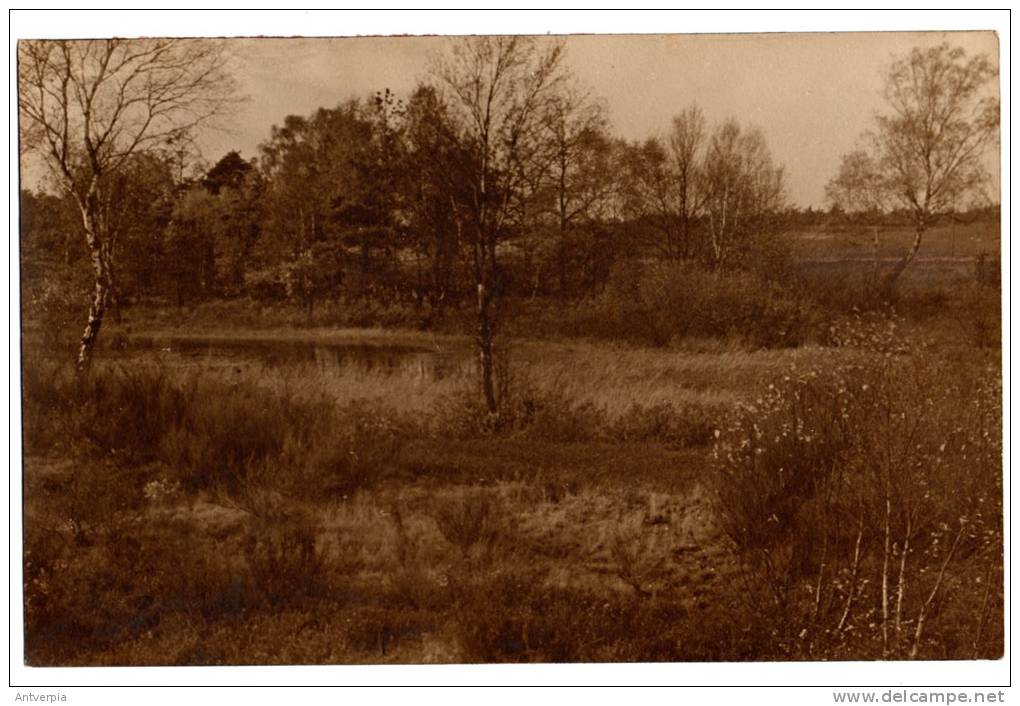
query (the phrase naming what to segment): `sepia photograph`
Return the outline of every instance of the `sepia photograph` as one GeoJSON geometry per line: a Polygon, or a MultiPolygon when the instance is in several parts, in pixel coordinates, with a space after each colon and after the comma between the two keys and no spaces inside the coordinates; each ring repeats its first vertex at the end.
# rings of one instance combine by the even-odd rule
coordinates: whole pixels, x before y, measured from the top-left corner
{"type": "Polygon", "coordinates": [[[17,277],[20,327],[21,459],[12,459],[11,482],[20,486],[21,584],[11,607],[23,615],[23,654],[10,657],[28,667],[834,662],[1002,660],[1008,635],[1004,517],[1000,37],[996,31],[509,33],[349,36],[324,24],[324,36],[21,36],[10,48],[16,55],[17,277]]]}

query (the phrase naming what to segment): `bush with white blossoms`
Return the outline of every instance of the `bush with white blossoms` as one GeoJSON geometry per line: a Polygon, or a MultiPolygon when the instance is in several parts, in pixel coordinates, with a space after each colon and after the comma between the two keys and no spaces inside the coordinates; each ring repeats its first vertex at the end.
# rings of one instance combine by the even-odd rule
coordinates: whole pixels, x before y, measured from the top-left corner
{"type": "Polygon", "coordinates": [[[180,483],[175,480],[169,480],[165,478],[160,478],[146,483],[143,489],[143,494],[147,500],[154,504],[164,504],[173,500],[181,491],[180,483]]]}
{"type": "Polygon", "coordinates": [[[756,615],[774,616],[773,635],[782,653],[795,657],[825,658],[869,654],[877,658],[991,658],[992,631],[1002,631],[1002,436],[1001,379],[995,359],[943,360],[896,345],[895,323],[860,327],[846,336],[846,358],[837,368],[790,371],[740,408],[716,437],[714,485],[722,524],[744,566],[745,594],[756,615]]]}

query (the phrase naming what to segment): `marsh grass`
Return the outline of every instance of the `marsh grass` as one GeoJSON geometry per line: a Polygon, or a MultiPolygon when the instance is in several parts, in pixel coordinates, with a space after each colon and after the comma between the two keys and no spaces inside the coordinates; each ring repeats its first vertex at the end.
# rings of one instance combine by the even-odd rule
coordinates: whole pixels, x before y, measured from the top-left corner
{"type": "Polygon", "coordinates": [[[290,495],[347,495],[386,471],[398,448],[398,419],[361,401],[340,407],[324,395],[304,396],[291,392],[279,393],[266,387],[194,374],[175,376],[162,366],[104,369],[82,378],[60,367],[36,370],[26,365],[25,407],[42,413],[25,427],[26,447],[44,455],[59,453],[123,463],[160,463],[191,492],[215,489],[234,495],[246,479],[257,477],[290,495]]]}
{"type": "Polygon", "coordinates": [[[439,500],[433,505],[432,516],[443,538],[459,552],[461,560],[467,563],[474,557],[482,561],[492,561],[493,554],[501,543],[507,548],[512,546],[514,527],[513,517],[507,513],[499,499],[490,492],[480,490],[462,490],[456,494],[439,500]]]}
{"type": "MultiPolygon", "coordinates": [[[[1001,413],[996,356],[944,312],[925,320],[938,348],[920,348],[909,319],[891,335],[907,338],[888,350],[873,350],[882,325],[846,336],[855,315],[834,317],[820,345],[756,350],[730,339],[688,337],[662,349],[578,339],[517,342],[499,420],[480,408],[470,366],[438,378],[408,367],[368,368],[349,363],[195,359],[157,354],[100,360],[88,378],[37,358],[24,369],[26,646],[29,664],[210,664],[463,661],[714,660],[892,657],[958,658],[995,657],[1002,642],[1001,413]],[[888,448],[900,455],[889,491],[880,470],[888,448]],[[885,497],[894,509],[885,551],[885,497]],[[894,366],[881,376],[863,363],[877,360],[894,366]],[[740,450],[744,438],[760,441],[761,454],[740,450]],[[883,572],[889,617],[881,620],[883,572]],[[905,364],[916,359],[938,362],[931,369],[905,364]],[[709,485],[720,503],[702,503],[709,485]]],[[[320,336],[356,340],[363,332],[298,331],[271,334],[295,343],[320,336]]],[[[368,332],[379,342],[421,343],[427,334],[368,332]]],[[[989,302],[950,299],[961,315],[989,302]]]]}
{"type": "Polygon", "coordinates": [[[322,550],[318,545],[316,527],[308,518],[298,513],[274,512],[253,516],[249,519],[244,544],[244,553],[251,580],[261,596],[272,607],[303,599],[320,598],[326,593],[325,562],[322,550]]]}

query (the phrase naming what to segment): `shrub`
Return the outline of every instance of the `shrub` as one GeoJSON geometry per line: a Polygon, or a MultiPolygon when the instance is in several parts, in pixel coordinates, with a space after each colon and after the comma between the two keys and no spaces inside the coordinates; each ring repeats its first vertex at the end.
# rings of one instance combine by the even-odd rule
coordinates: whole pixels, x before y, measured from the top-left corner
{"type": "Polygon", "coordinates": [[[164,464],[187,490],[216,489],[235,494],[245,480],[260,479],[289,494],[304,497],[339,497],[378,479],[393,462],[404,434],[401,421],[386,412],[357,402],[341,409],[325,397],[303,398],[251,384],[229,383],[216,378],[191,376],[176,382],[161,368],[95,370],[89,376],[78,376],[69,370],[25,367],[25,445],[37,454],[65,450],[132,464],[154,461],[164,464]]]}
{"type": "Polygon", "coordinates": [[[163,431],[182,418],[186,408],[193,404],[195,389],[188,385],[174,386],[163,369],[154,367],[131,371],[123,369],[95,372],[87,376],[76,375],[68,366],[57,366],[44,364],[26,364],[24,393],[26,445],[42,453],[83,445],[100,454],[126,456],[137,462],[151,458],[163,431]]]}
{"type": "Polygon", "coordinates": [[[455,436],[468,438],[503,433],[524,433],[539,439],[562,441],[591,441],[601,436],[607,424],[605,412],[589,403],[575,403],[559,392],[541,389],[532,383],[526,372],[513,364],[509,347],[502,347],[497,354],[494,367],[497,408],[496,414],[490,413],[477,389],[472,386],[453,395],[439,399],[433,414],[434,426],[455,436]]]}
{"type": "Polygon", "coordinates": [[[722,408],[691,403],[679,404],[664,402],[649,405],[633,404],[617,417],[610,417],[605,409],[591,402],[575,402],[558,392],[528,389],[515,395],[508,404],[501,405],[499,414],[490,415],[476,393],[468,391],[454,397],[444,399],[437,405],[434,417],[436,426],[457,437],[468,438],[498,434],[518,434],[538,440],[562,443],[598,442],[659,443],[677,447],[695,447],[709,444],[724,412],[722,408]]]}
{"type": "Polygon", "coordinates": [[[536,579],[532,573],[505,569],[466,576],[455,587],[457,600],[454,636],[460,646],[464,661],[485,663],[502,662],[522,662],[532,658],[528,627],[537,608],[528,601],[534,594],[536,579]]]}
{"type": "Polygon", "coordinates": [[[68,443],[68,431],[66,421],[69,416],[67,388],[68,382],[65,378],[74,375],[69,369],[43,363],[38,359],[25,359],[22,368],[22,435],[26,454],[39,455],[51,454],[68,443]]]}
{"type": "Polygon", "coordinates": [[[225,326],[261,330],[278,328],[365,327],[422,328],[424,324],[441,324],[444,330],[461,332],[471,319],[458,309],[457,302],[448,302],[443,312],[450,315],[449,320],[438,318],[434,309],[379,289],[363,296],[345,295],[316,298],[311,312],[299,303],[288,302],[284,283],[273,277],[263,277],[257,281],[251,280],[253,287],[250,297],[208,300],[185,308],[154,307],[147,305],[136,305],[125,312],[131,320],[145,321],[147,327],[184,328],[192,330],[210,328],[221,332],[225,326]]]}
{"type": "Polygon", "coordinates": [[[32,262],[23,260],[22,295],[23,330],[39,335],[32,348],[35,356],[47,355],[71,361],[76,357],[79,343],[79,337],[86,321],[93,287],[93,273],[83,257],[70,267],[50,262],[40,271],[33,271],[32,262]]]}
{"type": "Polygon", "coordinates": [[[776,616],[773,637],[786,655],[904,657],[939,654],[963,658],[972,653],[949,645],[967,644],[977,625],[948,622],[953,603],[967,606],[960,614],[979,615],[978,592],[953,591],[952,587],[978,573],[994,573],[1001,560],[1001,406],[997,372],[976,366],[951,368],[930,355],[896,354],[879,338],[885,351],[863,354],[838,370],[791,373],[737,413],[717,443],[716,491],[722,524],[744,563],[756,611],[776,616]]]}
{"type": "Polygon", "coordinates": [[[131,521],[132,513],[140,510],[145,501],[143,485],[147,476],[146,469],[128,471],[114,464],[106,463],[94,465],[86,470],[76,469],[67,477],[53,504],[70,530],[76,546],[89,545],[106,534],[115,534],[123,530],[131,521]]]}
{"type": "Polygon", "coordinates": [[[604,293],[594,299],[579,304],[559,316],[558,331],[566,334],[663,346],[675,339],[692,338],[731,338],[755,348],[777,348],[797,346],[813,337],[817,328],[818,315],[808,302],[798,299],[781,286],[753,273],[734,271],[711,272],[694,266],[669,263],[649,263],[641,266],[631,262],[627,267],[618,268],[604,293]]]}
{"type": "Polygon", "coordinates": [[[760,636],[747,629],[744,615],[726,610],[692,607],[679,595],[648,597],[604,595],[588,590],[551,587],[535,571],[509,565],[461,584],[452,629],[464,662],[502,663],[509,662],[610,662],[699,661],[762,658],[752,645],[760,636]]]}
{"type": "Polygon", "coordinates": [[[287,513],[275,511],[251,517],[247,527],[244,550],[248,568],[254,585],[270,606],[277,607],[285,603],[312,597],[320,597],[325,587],[324,574],[325,564],[323,556],[317,545],[316,529],[309,519],[298,513],[287,513]]]}
{"type": "Polygon", "coordinates": [[[962,287],[958,290],[953,316],[963,332],[969,344],[979,348],[995,349],[1001,347],[1002,320],[1001,307],[1001,289],[987,286],[970,285],[962,287]]]}
{"type": "Polygon", "coordinates": [[[721,408],[693,403],[677,404],[666,402],[651,405],[633,404],[617,417],[611,417],[604,408],[591,402],[576,402],[558,390],[539,387],[531,383],[526,372],[497,367],[497,377],[500,381],[497,414],[490,414],[475,389],[466,389],[453,396],[442,398],[435,407],[432,417],[432,428],[457,437],[471,438],[496,434],[518,434],[538,440],[566,443],[615,441],[628,443],[651,442],[683,447],[709,444],[722,412],[721,408]]]}
{"type": "Polygon", "coordinates": [[[355,401],[341,409],[324,403],[315,417],[289,426],[278,454],[266,457],[257,474],[264,482],[280,489],[289,496],[313,500],[327,498],[340,499],[381,480],[395,463],[406,432],[400,420],[386,410],[362,401],[355,401]]]}
{"type": "Polygon", "coordinates": [[[483,490],[464,490],[455,495],[436,502],[431,511],[433,517],[443,537],[460,551],[461,558],[466,561],[470,558],[472,550],[476,550],[484,558],[488,558],[500,540],[506,539],[512,531],[513,522],[489,493],[483,490]]]}
{"type": "Polygon", "coordinates": [[[381,656],[386,656],[391,645],[403,639],[416,639],[432,627],[427,618],[420,614],[402,609],[371,607],[359,607],[349,612],[351,616],[346,622],[344,636],[346,644],[355,650],[370,653],[373,660],[377,660],[381,656]]]}
{"type": "Polygon", "coordinates": [[[403,604],[414,610],[429,609],[437,609],[445,606],[448,597],[444,586],[432,576],[423,563],[421,556],[420,538],[411,536],[404,522],[402,513],[397,505],[393,505],[389,511],[394,523],[395,547],[394,567],[387,578],[391,588],[403,604]]]}
{"type": "Polygon", "coordinates": [[[724,411],[696,404],[675,405],[666,401],[648,406],[637,404],[632,406],[610,425],[613,438],[627,442],[639,442],[656,441],[681,447],[700,446],[710,443],[724,411]]]}
{"type": "Polygon", "coordinates": [[[974,271],[975,281],[978,285],[994,288],[999,288],[1001,285],[1001,261],[999,257],[982,251],[976,258],[974,271]]]}
{"type": "Polygon", "coordinates": [[[214,381],[197,384],[186,413],[177,419],[166,418],[157,431],[162,435],[156,448],[159,458],[181,474],[185,484],[189,489],[218,488],[233,492],[252,464],[278,457],[282,451],[288,435],[296,427],[318,419],[322,405],[305,403],[253,386],[231,386],[214,381]]]}
{"type": "Polygon", "coordinates": [[[256,598],[239,567],[230,558],[205,549],[207,539],[185,522],[141,526],[133,522],[95,536],[87,547],[76,546],[60,533],[34,523],[26,525],[25,560],[26,661],[32,665],[69,664],[77,654],[102,650],[160,628],[162,622],[175,613],[186,615],[191,622],[236,614],[254,605],[256,598]]]}
{"type": "Polygon", "coordinates": [[[813,268],[809,265],[805,265],[793,276],[792,281],[802,297],[813,303],[814,306],[830,315],[848,315],[854,312],[869,311],[886,308],[889,304],[883,298],[883,293],[878,277],[874,271],[853,266],[853,263],[844,267],[833,267],[827,265],[813,268]]]}

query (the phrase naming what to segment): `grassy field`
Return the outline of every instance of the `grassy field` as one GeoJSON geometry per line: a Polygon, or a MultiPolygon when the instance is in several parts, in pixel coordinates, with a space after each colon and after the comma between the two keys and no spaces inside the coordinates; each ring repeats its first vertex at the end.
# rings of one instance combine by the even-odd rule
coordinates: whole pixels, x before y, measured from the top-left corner
{"type": "MultiPolygon", "coordinates": [[[[233,390],[257,388],[302,401],[327,396],[331,404],[385,412],[399,431],[343,441],[354,455],[367,445],[376,465],[335,493],[324,487],[279,491],[269,482],[228,489],[216,483],[190,488],[167,462],[138,448],[68,455],[43,448],[25,458],[27,534],[68,544],[73,574],[89,571],[84,583],[113,601],[110,613],[59,620],[62,639],[39,635],[28,643],[31,664],[425,662],[582,659],[711,658],[712,645],[682,648],[659,626],[647,634],[603,635],[618,610],[650,622],[661,610],[684,619],[670,628],[676,635],[701,632],[689,623],[700,620],[734,564],[726,558],[700,482],[707,462],[708,444],[654,440],[684,407],[727,404],[750,391],[755,377],[804,356],[805,352],[706,355],[534,343],[519,346],[518,383],[538,399],[557,399],[544,421],[504,434],[471,428],[471,417],[456,411],[473,392],[470,375],[431,380],[406,369],[370,372],[354,364],[333,368],[300,363],[272,367],[241,357],[216,367],[158,350],[144,357],[154,374],[176,381],[195,375],[233,390]],[[113,560],[126,534],[132,535],[131,562],[145,573],[125,576],[113,560]],[[119,497],[107,501],[103,478],[117,477],[119,497]],[[68,505],[84,502],[97,507],[75,509],[87,517],[67,521],[68,505]],[[183,568],[189,587],[166,587],[183,568]],[[576,630],[592,634],[592,644],[575,644],[576,630]],[[448,422],[457,415],[465,417],[465,429],[448,422]],[[114,459],[138,455],[122,469],[114,459]],[[575,615],[578,599],[590,612],[575,615]],[[97,519],[112,503],[124,505],[97,519]],[[520,602],[501,612],[508,597],[520,602]],[[171,590],[182,594],[165,604],[171,590]]],[[[302,337],[306,344],[378,338],[378,332],[320,332],[302,337]]],[[[39,569],[47,597],[55,595],[61,575],[39,569]]],[[[428,337],[391,334],[382,338],[417,345],[428,337]]],[[[135,358],[108,363],[108,375],[121,366],[139,366],[135,358]]]]}
{"type": "MultiPolygon", "coordinates": [[[[981,220],[971,223],[941,223],[925,231],[918,258],[974,258],[982,255],[997,256],[1000,251],[1000,233],[998,223],[992,220],[981,220]]],[[[800,230],[793,233],[798,259],[824,259],[871,258],[874,254],[875,226],[846,226],[837,228],[800,230]]],[[[914,238],[914,230],[906,226],[880,226],[878,230],[880,257],[898,257],[908,250],[914,238]]]]}
{"type": "MultiPolygon", "coordinates": [[[[666,346],[551,336],[502,340],[497,362],[498,416],[481,409],[471,337],[409,330],[301,325],[280,310],[273,325],[251,325],[253,311],[223,304],[192,312],[130,308],[106,330],[94,373],[81,379],[56,357],[26,356],[24,438],[26,661],[33,665],[251,664],[934,658],[995,658],[1002,651],[1001,377],[995,290],[942,290],[940,283],[911,299],[905,315],[832,310],[812,341],[761,348],[741,337],[673,338],[666,346]],[[878,617],[882,579],[899,592],[894,616],[878,617]]],[[[43,350],[38,328],[27,322],[25,350],[43,350]]],[[[849,252],[853,244],[841,241],[824,252],[849,252]]]]}
{"type": "MultiPolygon", "coordinates": [[[[719,523],[711,480],[718,427],[741,402],[752,404],[767,382],[811,369],[837,367],[852,351],[809,346],[779,351],[647,349],[580,342],[522,341],[513,347],[513,402],[508,429],[489,429],[476,407],[471,369],[438,380],[412,367],[369,369],[361,363],[266,363],[242,355],[223,361],[155,349],[102,362],[102,386],[110,397],[97,403],[61,371],[27,383],[30,408],[48,402],[52,415],[27,428],[25,475],[29,637],[27,660],[33,664],[165,664],[754,659],[784,657],[772,643],[775,627],[755,613],[743,561],[719,523]],[[77,398],[81,415],[61,414],[77,398]]],[[[464,340],[406,332],[280,332],[274,339],[307,346],[357,342],[467,352],[464,340]]],[[[166,331],[137,334],[150,341],[170,340],[166,331]]]]}

